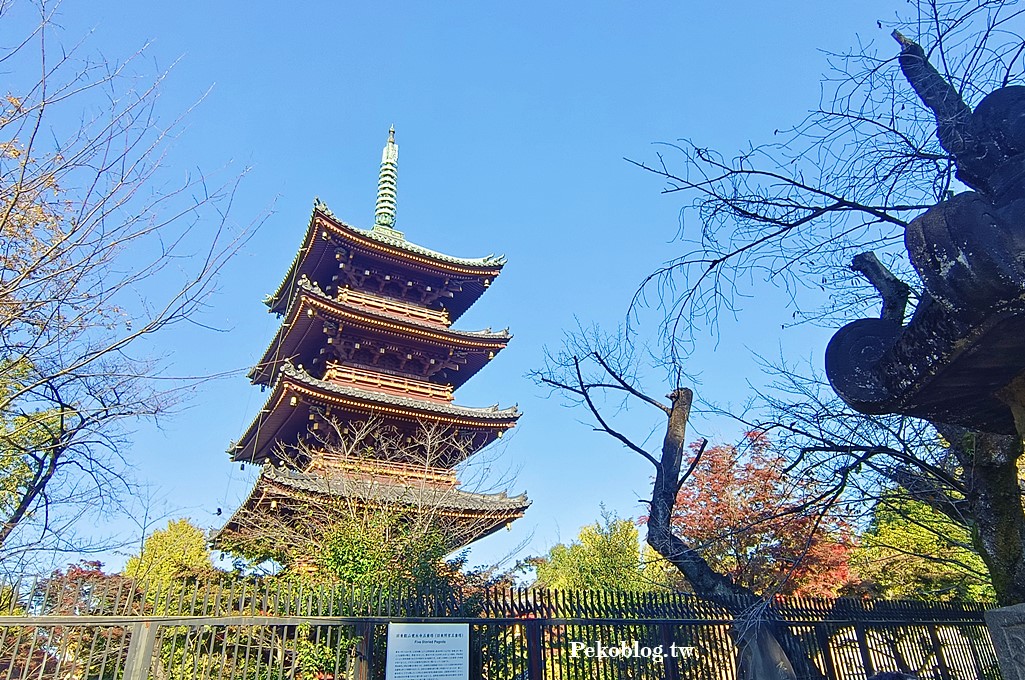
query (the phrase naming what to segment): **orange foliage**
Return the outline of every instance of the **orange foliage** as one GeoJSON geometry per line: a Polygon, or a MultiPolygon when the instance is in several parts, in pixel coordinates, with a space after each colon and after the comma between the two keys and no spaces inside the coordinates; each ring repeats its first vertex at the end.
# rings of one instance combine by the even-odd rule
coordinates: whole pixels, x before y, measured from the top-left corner
{"type": "Polygon", "coordinates": [[[675,533],[701,552],[712,568],[731,577],[735,582],[760,593],[824,597],[835,596],[855,579],[848,564],[853,544],[851,532],[843,520],[822,507],[811,484],[794,480],[785,474],[786,461],[772,450],[769,440],[762,433],[749,433],[743,451],[732,445],[717,445],[704,451],[692,474],[678,493],[672,521],[675,533]]]}

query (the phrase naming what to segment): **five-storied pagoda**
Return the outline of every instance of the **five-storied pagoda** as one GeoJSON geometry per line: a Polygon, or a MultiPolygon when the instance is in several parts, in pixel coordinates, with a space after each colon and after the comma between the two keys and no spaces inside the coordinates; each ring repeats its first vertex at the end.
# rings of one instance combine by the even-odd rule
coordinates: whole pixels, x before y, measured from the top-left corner
{"type": "Polygon", "coordinates": [[[323,527],[357,509],[384,509],[407,519],[429,513],[453,550],[491,533],[522,516],[529,503],[525,496],[473,493],[460,489],[454,467],[515,425],[520,413],[514,408],[455,406],[452,393],[507,345],[509,332],[459,331],[450,326],[483,294],[503,269],[503,257],[470,259],[448,256],[411,243],[395,227],[398,148],[392,130],[383,152],[374,227],[367,231],[343,223],[318,199],[299,251],[278,290],[264,301],[283,322],[250,378],[271,393],[268,401],[238,442],[228,449],[233,461],[264,465],[250,495],[213,539],[219,546],[265,540],[277,533],[270,528],[288,526],[301,536],[305,527],[323,527]],[[369,424],[382,435],[359,442],[360,456],[331,444],[369,424]]]}

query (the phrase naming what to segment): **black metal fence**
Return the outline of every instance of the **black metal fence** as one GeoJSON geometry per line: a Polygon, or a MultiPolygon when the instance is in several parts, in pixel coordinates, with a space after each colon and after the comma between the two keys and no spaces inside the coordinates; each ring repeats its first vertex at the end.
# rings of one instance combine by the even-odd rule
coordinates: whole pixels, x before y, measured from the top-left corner
{"type": "Polygon", "coordinates": [[[204,678],[232,680],[384,678],[387,624],[391,622],[463,622],[470,626],[470,679],[493,680],[662,679],[735,680],[739,637],[759,621],[770,620],[788,631],[809,661],[827,678],[858,680],[885,669],[911,672],[930,680],[1000,680],[995,654],[983,620],[984,605],[843,600],[736,600],[723,607],[688,594],[527,590],[394,592],[330,586],[312,587],[275,580],[222,583],[183,583],[140,585],[120,578],[74,582],[53,579],[14,585],[0,589],[0,680],[47,678],[130,680],[204,678]]]}

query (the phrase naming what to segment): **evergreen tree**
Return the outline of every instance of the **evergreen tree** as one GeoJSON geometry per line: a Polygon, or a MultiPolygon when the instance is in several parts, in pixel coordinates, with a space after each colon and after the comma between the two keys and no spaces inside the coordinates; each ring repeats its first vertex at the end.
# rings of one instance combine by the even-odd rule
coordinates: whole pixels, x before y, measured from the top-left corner
{"type": "Polygon", "coordinates": [[[972,539],[967,529],[924,504],[896,493],[890,493],[883,497],[874,508],[870,527],[861,537],[861,544],[854,552],[852,563],[870,593],[881,597],[895,599],[963,600],[994,600],[995,596],[986,565],[972,546],[972,539]]]}
{"type": "Polygon", "coordinates": [[[641,554],[638,529],[634,523],[603,511],[601,520],[581,528],[576,541],[566,544],[560,543],[552,547],[546,556],[527,560],[536,572],[536,586],[558,589],[624,590],[641,591],[680,585],[673,569],[667,569],[665,561],[650,549],[641,554]]]}
{"type": "Polygon", "coordinates": [[[140,554],[129,559],[123,571],[123,575],[138,581],[148,581],[164,583],[179,579],[202,578],[212,575],[215,571],[205,532],[184,518],[168,522],[167,528],[155,531],[145,539],[140,554]]]}

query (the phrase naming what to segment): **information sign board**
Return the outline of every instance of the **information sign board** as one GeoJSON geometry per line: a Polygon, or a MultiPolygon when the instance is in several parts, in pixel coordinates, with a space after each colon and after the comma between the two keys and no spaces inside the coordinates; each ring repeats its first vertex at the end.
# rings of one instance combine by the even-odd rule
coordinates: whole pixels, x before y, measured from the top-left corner
{"type": "Polygon", "coordinates": [[[469,680],[469,624],[435,624],[391,623],[388,627],[388,637],[386,663],[386,680],[469,680]]]}

